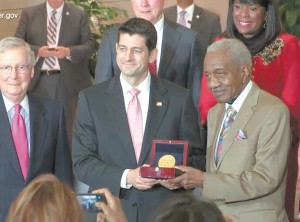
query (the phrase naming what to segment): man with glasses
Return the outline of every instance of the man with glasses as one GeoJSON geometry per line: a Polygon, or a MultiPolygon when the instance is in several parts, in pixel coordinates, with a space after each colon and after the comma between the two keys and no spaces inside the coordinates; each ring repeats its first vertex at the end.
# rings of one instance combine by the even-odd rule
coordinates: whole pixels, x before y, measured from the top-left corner
{"type": "Polygon", "coordinates": [[[59,103],[30,93],[27,94],[29,84],[34,75],[34,71],[35,57],[28,44],[21,39],[13,37],[9,37],[0,40],[0,88],[1,92],[0,101],[0,120],[1,124],[0,131],[0,215],[0,221],[4,221],[9,207],[11,203],[22,189],[33,179],[40,174],[51,173],[55,175],[61,180],[72,186],[72,175],[70,151],[68,146],[63,109],[59,103]]]}

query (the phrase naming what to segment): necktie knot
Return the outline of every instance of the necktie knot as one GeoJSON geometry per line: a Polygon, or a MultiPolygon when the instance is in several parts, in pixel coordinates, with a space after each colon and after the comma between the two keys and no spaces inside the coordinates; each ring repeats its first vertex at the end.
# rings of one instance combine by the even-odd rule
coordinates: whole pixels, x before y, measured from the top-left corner
{"type": "Polygon", "coordinates": [[[57,12],[54,8],[54,11],[53,9],[51,15],[54,16],[55,16],[57,12]]]}
{"type": "Polygon", "coordinates": [[[137,97],[140,93],[141,91],[137,89],[134,88],[129,91],[132,96],[133,97],[137,97]]]}
{"type": "Polygon", "coordinates": [[[185,16],[187,12],[185,10],[181,10],[183,11],[179,12],[179,16],[178,23],[184,26],[188,25],[186,23],[186,21],[185,16]]]}
{"type": "Polygon", "coordinates": [[[16,104],[14,105],[15,113],[16,114],[20,114],[21,106],[20,104],[16,104]]]}
{"type": "Polygon", "coordinates": [[[237,113],[237,112],[232,106],[228,106],[227,110],[226,111],[227,117],[229,118],[233,118],[234,119],[237,113]]]}
{"type": "Polygon", "coordinates": [[[184,10],[183,10],[179,13],[181,17],[184,17],[187,12],[184,10]]]}

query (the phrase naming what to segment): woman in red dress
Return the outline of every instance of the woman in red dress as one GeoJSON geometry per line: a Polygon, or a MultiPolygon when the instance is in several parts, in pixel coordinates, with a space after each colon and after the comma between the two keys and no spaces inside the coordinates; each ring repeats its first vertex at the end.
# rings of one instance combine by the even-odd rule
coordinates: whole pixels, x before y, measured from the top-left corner
{"type": "MultiPolygon", "coordinates": [[[[252,80],[264,90],[282,99],[288,107],[291,115],[291,124],[293,136],[293,140],[288,163],[288,173],[286,197],[286,209],[290,221],[294,221],[294,211],[296,187],[298,167],[297,158],[300,134],[300,52],[299,41],[297,37],[283,32],[275,0],[229,0],[229,7],[227,21],[227,27],[223,35],[216,38],[216,41],[225,38],[236,38],[241,40],[248,48],[252,54],[253,62],[253,67],[252,80]]],[[[201,118],[201,123],[205,124],[208,110],[217,102],[207,86],[207,81],[205,75],[203,75],[199,105],[199,110],[201,118]]]]}

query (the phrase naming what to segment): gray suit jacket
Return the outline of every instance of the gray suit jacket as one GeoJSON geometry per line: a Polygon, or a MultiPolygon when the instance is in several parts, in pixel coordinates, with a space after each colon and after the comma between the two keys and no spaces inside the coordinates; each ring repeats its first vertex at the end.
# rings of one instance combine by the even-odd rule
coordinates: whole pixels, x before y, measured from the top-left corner
{"type": "Polygon", "coordinates": [[[191,96],[187,90],[177,85],[165,80],[160,79],[155,76],[151,76],[151,80],[149,104],[141,154],[137,165],[128,124],[122,89],[119,76],[117,76],[112,79],[84,91],[80,94],[80,98],[78,106],[78,112],[74,127],[72,156],[74,172],[78,179],[89,185],[93,189],[101,187],[107,187],[111,190],[113,194],[121,198],[122,204],[129,221],[134,222],[134,221],[145,222],[154,211],[159,204],[169,195],[175,192],[158,185],[148,190],[140,191],[133,187],[130,189],[124,189],[120,188],[120,183],[122,175],[125,169],[134,169],[145,164],[149,164],[152,139],[164,139],[189,140],[189,155],[188,164],[197,168],[204,169],[205,163],[205,147],[200,147],[200,138],[196,112],[193,106],[191,96]],[[161,101],[162,107],[156,104],[161,101]]]}
{"type": "MultiPolygon", "coordinates": [[[[202,75],[202,71],[201,61],[203,60],[203,56],[200,52],[200,43],[199,43],[195,32],[175,23],[165,19],[164,25],[161,55],[158,73],[159,76],[170,81],[189,89],[192,89],[193,93],[193,98],[196,108],[198,105],[202,75]]],[[[95,75],[96,83],[100,83],[115,76],[120,76],[120,70],[116,62],[116,45],[118,33],[118,26],[107,31],[102,40],[98,50],[96,71],[95,75]]]]}
{"type": "Polygon", "coordinates": [[[224,214],[231,216],[235,222],[272,222],[276,221],[281,222],[286,222],[288,221],[284,208],[284,202],[286,182],[286,166],[287,158],[290,146],[290,121],[288,109],[279,99],[253,85],[251,90],[241,107],[232,126],[226,136],[223,149],[217,167],[214,161],[214,152],[225,109],[224,104],[218,104],[211,109],[208,116],[207,164],[207,172],[204,179],[204,188],[203,195],[213,200],[217,203],[224,214]],[[237,131],[242,130],[246,136],[246,139],[237,139],[237,131]]]}
{"type": "Polygon", "coordinates": [[[9,121],[8,116],[1,93],[0,94],[0,120],[1,124],[0,131],[0,201],[0,221],[4,221],[9,207],[12,202],[23,188],[32,180],[40,174],[48,173],[52,173],[60,179],[72,186],[72,174],[71,155],[69,150],[65,128],[65,124],[62,106],[56,102],[51,101],[47,99],[39,97],[33,94],[28,94],[30,113],[30,124],[31,140],[30,159],[28,175],[26,181],[24,181],[19,164],[11,133],[11,127],[9,121]]]}
{"type": "MultiPolygon", "coordinates": [[[[201,53],[203,56],[206,54],[206,50],[209,45],[214,41],[215,37],[219,36],[221,33],[221,31],[220,16],[215,13],[205,9],[196,5],[195,5],[193,14],[192,21],[188,21],[191,25],[191,29],[197,32],[201,48],[201,53]]],[[[174,22],[177,22],[177,5],[164,9],[164,13],[167,18],[174,22]]]]}
{"type": "MultiPolygon", "coordinates": [[[[88,66],[88,60],[95,50],[94,45],[94,40],[90,31],[88,18],[84,11],[79,9],[72,5],[65,2],[62,14],[58,45],[70,48],[71,56],[71,62],[65,58],[59,60],[58,59],[62,74],[62,79],[66,86],[70,94],[77,94],[79,91],[92,85],[90,72],[88,66]]],[[[37,56],[38,49],[42,46],[47,45],[47,17],[46,2],[32,7],[24,9],[18,26],[16,31],[15,36],[23,39],[30,44],[32,49],[37,56]]],[[[44,61],[43,57],[39,59],[35,67],[35,74],[30,86],[30,90],[37,84],[40,77],[40,71],[44,61]]]]}

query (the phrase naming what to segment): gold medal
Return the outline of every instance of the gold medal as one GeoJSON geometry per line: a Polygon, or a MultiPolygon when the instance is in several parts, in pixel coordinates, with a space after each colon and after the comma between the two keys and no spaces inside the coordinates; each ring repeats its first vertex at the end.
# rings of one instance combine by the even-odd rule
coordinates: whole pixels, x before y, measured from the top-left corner
{"type": "Polygon", "coordinates": [[[164,155],[159,159],[158,164],[159,167],[168,168],[173,168],[175,165],[176,161],[174,156],[170,155],[164,155]]]}

